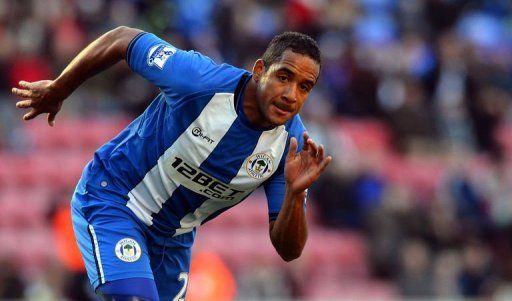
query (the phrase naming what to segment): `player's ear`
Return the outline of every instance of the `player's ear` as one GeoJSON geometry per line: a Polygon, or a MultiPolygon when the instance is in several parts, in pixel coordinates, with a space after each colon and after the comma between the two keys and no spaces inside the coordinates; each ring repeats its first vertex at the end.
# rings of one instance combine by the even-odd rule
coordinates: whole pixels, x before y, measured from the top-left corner
{"type": "Polygon", "coordinates": [[[252,70],[254,79],[257,83],[260,80],[262,76],[265,71],[265,64],[263,60],[262,59],[258,59],[255,63],[252,70]]]}

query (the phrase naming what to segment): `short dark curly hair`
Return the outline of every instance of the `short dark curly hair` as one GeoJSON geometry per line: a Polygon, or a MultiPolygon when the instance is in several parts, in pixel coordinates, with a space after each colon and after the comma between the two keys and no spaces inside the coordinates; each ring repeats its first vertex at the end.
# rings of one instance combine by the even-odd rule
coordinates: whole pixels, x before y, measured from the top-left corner
{"type": "Polygon", "coordinates": [[[284,51],[288,49],[296,53],[308,56],[320,65],[321,65],[321,56],[319,48],[315,40],[309,36],[305,34],[297,32],[284,32],[274,37],[269,44],[261,58],[264,62],[265,66],[267,69],[273,64],[279,61],[282,57],[284,51]]]}

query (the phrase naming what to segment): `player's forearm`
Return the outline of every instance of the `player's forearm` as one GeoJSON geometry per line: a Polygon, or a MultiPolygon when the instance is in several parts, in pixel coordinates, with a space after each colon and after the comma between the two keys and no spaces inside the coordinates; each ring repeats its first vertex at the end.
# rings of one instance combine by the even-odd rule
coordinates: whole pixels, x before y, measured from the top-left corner
{"type": "Polygon", "coordinates": [[[65,96],[64,98],[68,96],[86,80],[111,66],[121,60],[125,58],[127,48],[130,42],[141,30],[121,26],[104,34],[90,44],[78,54],[64,70],[54,82],[54,88],[65,96]]]}
{"type": "Polygon", "coordinates": [[[304,207],[305,191],[294,193],[287,188],[284,201],[280,212],[270,231],[270,235],[272,243],[279,254],[285,261],[290,261],[300,257],[301,254],[307,239],[307,224],[304,207]]]}

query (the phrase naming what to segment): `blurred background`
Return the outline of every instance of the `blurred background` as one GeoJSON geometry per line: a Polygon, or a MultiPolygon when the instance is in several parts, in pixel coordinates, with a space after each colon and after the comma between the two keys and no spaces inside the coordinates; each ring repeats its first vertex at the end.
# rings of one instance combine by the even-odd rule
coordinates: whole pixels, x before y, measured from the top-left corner
{"type": "Polygon", "coordinates": [[[226,62],[249,69],[274,35],[288,29],[308,33],[317,40],[324,55],[320,80],[301,114],[313,138],[324,144],[335,160],[308,194],[309,239],[301,259],[285,264],[274,251],[269,240],[266,201],[261,192],[198,230],[187,300],[512,300],[512,3],[508,0],[463,1],[459,0],[305,0],[256,1],[248,0],[16,0],[0,0],[0,300],[93,300],[70,230],[68,203],[83,166],[91,159],[95,149],[110,139],[145,108],[158,91],[121,63],[88,81],[70,97],[51,129],[42,117],[29,123],[21,122],[22,111],[16,109],[9,89],[20,80],[53,79],[84,46],[106,31],[120,25],[137,27],[156,34],[182,49],[197,49],[218,62],[226,62]]]}

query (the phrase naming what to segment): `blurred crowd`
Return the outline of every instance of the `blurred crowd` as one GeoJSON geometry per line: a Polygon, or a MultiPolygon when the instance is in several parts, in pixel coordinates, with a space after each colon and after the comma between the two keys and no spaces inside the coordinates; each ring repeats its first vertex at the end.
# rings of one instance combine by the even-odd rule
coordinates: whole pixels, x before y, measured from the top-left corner
{"type": "MultiPolygon", "coordinates": [[[[21,79],[30,81],[55,77],[76,54],[92,40],[108,30],[120,25],[136,27],[155,33],[180,48],[198,50],[218,62],[226,62],[249,69],[274,35],[286,30],[300,31],[315,37],[322,51],[323,62],[320,80],[302,114],[311,135],[321,142],[335,158],[328,172],[312,189],[310,205],[317,210],[315,222],[327,228],[360,233],[367,243],[371,277],[390,282],[402,297],[479,297],[512,298],[512,2],[505,0],[219,0],[22,0],[16,1],[0,0],[0,151],[26,151],[26,145],[18,133],[21,113],[14,110],[14,100],[7,92],[21,79]]],[[[140,114],[156,92],[152,86],[121,64],[92,79],[70,97],[60,115],[78,117],[102,114],[140,114]]],[[[22,286],[20,282],[3,280],[9,269],[0,271],[0,297],[8,297],[5,282],[14,287],[22,286]]]]}

